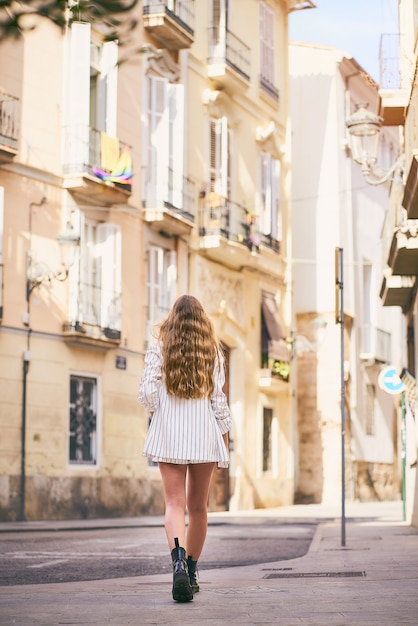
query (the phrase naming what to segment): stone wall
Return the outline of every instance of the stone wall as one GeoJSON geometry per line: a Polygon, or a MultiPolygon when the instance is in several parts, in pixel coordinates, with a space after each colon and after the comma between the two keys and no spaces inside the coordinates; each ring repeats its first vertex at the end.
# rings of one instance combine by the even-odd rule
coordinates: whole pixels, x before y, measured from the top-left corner
{"type": "MultiPolygon", "coordinates": [[[[159,515],[164,513],[164,501],[161,482],[142,479],[107,477],[52,477],[39,475],[26,477],[25,517],[27,521],[119,517],[134,517],[140,515],[159,515]]],[[[20,516],[20,476],[6,477],[7,484],[2,480],[2,496],[0,500],[0,521],[17,521],[20,516]]]]}

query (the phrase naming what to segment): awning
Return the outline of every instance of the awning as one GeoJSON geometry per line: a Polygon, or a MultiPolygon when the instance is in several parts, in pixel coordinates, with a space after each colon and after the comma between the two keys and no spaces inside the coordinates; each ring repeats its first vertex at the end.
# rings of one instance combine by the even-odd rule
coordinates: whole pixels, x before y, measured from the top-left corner
{"type": "Polygon", "coordinates": [[[268,294],[262,294],[262,312],[268,337],[268,354],[276,360],[288,362],[289,360],[289,352],[287,346],[279,320],[278,310],[276,304],[272,295],[268,294]]]}

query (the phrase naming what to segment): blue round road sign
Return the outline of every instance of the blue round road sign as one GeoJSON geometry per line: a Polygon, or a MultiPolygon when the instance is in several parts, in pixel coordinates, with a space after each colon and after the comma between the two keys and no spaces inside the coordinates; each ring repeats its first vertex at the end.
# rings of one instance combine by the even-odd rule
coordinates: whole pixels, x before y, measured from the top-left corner
{"type": "Polygon", "coordinates": [[[388,366],[381,370],[378,379],[378,383],[381,389],[390,394],[395,395],[401,393],[405,389],[405,385],[398,375],[395,367],[391,366],[388,366]]]}

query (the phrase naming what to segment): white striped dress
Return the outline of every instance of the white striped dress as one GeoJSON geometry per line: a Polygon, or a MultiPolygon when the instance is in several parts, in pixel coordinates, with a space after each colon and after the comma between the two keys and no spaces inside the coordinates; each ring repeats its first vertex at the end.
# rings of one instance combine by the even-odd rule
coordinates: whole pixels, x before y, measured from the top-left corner
{"type": "Polygon", "coordinates": [[[222,390],[225,378],[221,354],[215,366],[214,373],[214,390],[211,398],[191,399],[180,398],[168,393],[162,379],[162,356],[160,344],[156,344],[148,348],[145,358],[145,367],[139,386],[138,400],[152,415],[143,451],[143,455],[151,458],[156,461],[180,464],[215,462],[221,467],[226,468],[229,464],[229,456],[222,435],[231,429],[232,423],[230,412],[225,395],[222,390]]]}

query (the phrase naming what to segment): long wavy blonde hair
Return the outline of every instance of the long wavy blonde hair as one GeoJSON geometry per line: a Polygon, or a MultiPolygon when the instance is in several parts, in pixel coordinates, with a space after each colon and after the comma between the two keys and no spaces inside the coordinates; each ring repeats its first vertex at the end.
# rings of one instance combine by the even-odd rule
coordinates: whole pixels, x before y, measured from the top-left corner
{"type": "Polygon", "coordinates": [[[212,322],[195,296],[183,295],[176,300],[167,318],[160,326],[159,337],[162,347],[163,364],[162,369],[167,392],[178,397],[190,399],[195,398],[209,397],[213,394],[214,384],[213,377],[215,362],[219,354],[219,343],[212,322]]]}

